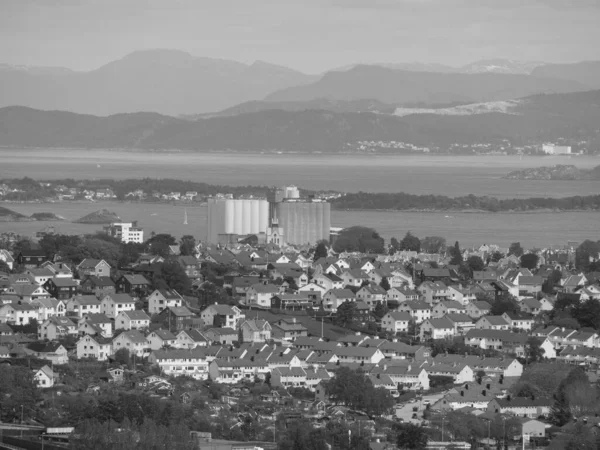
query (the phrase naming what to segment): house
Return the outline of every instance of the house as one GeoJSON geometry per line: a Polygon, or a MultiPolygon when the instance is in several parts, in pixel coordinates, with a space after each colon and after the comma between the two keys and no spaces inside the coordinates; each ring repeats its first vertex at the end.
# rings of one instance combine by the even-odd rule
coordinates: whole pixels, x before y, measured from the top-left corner
{"type": "Polygon", "coordinates": [[[162,349],[167,347],[171,347],[175,348],[177,345],[177,337],[172,333],[168,330],[161,329],[157,329],[148,334],[147,339],[149,343],[149,347],[153,350],[157,350],[162,349]]]}
{"type": "Polygon", "coordinates": [[[327,291],[334,289],[343,289],[345,285],[344,286],[344,281],[340,277],[335,274],[331,273],[324,273],[313,276],[312,282],[322,287],[327,291]]]}
{"type": "Polygon", "coordinates": [[[150,324],[150,318],[144,311],[140,310],[131,310],[127,311],[120,311],[115,320],[115,329],[120,330],[120,329],[127,330],[137,329],[137,330],[149,328],[150,324]]]}
{"type": "Polygon", "coordinates": [[[450,285],[448,287],[449,299],[457,302],[464,306],[465,306],[476,300],[476,296],[471,289],[462,287],[463,286],[450,285]]]}
{"type": "Polygon", "coordinates": [[[463,335],[470,330],[474,328],[474,324],[472,320],[468,315],[459,313],[450,313],[443,316],[443,317],[449,320],[453,323],[455,330],[455,335],[463,335]]]}
{"type": "Polygon", "coordinates": [[[16,283],[18,284],[13,284],[5,289],[3,294],[7,295],[11,295],[18,300],[24,302],[30,302],[35,299],[40,298],[50,298],[51,296],[43,287],[36,284],[16,283]]]}
{"type": "Polygon", "coordinates": [[[52,316],[38,326],[38,338],[41,340],[58,340],[68,336],[73,336],[78,334],[77,326],[73,321],[66,317],[52,316]]]}
{"type": "Polygon", "coordinates": [[[131,355],[134,355],[140,357],[147,356],[149,352],[149,343],[143,334],[137,330],[132,330],[130,331],[124,331],[112,340],[113,352],[115,353],[121,349],[127,349],[131,355]]]}
{"type": "Polygon", "coordinates": [[[272,302],[271,307],[274,309],[286,310],[299,311],[314,307],[315,301],[307,295],[303,293],[299,293],[297,294],[277,294],[272,297],[272,302]]]}
{"type": "Polygon", "coordinates": [[[399,341],[393,342],[386,341],[381,346],[377,347],[383,352],[387,360],[401,360],[410,359],[416,361],[423,361],[430,357],[431,353],[431,349],[422,345],[409,345],[399,341]]]}
{"type": "Polygon", "coordinates": [[[193,329],[189,329],[180,331],[176,336],[176,342],[175,346],[178,348],[192,349],[198,347],[207,347],[209,344],[209,340],[200,331],[193,329]]]}
{"type": "Polygon", "coordinates": [[[244,381],[254,381],[256,377],[263,378],[269,370],[265,362],[258,362],[247,360],[228,361],[216,359],[211,362],[209,366],[209,375],[211,380],[218,383],[231,384],[236,384],[244,381]]]}
{"type": "Polygon", "coordinates": [[[271,340],[272,327],[269,323],[264,320],[260,320],[247,320],[243,321],[240,327],[242,334],[242,338],[244,343],[262,343],[271,340]]]}
{"type": "Polygon", "coordinates": [[[300,337],[308,337],[308,329],[294,317],[290,318],[282,318],[272,324],[272,338],[281,341],[292,341],[300,337]]]}
{"type": "Polygon", "coordinates": [[[0,261],[3,261],[11,271],[15,268],[14,267],[15,260],[11,254],[8,250],[2,249],[0,249],[0,261]]]}
{"type": "Polygon", "coordinates": [[[168,307],[182,307],[183,297],[174,289],[157,289],[149,295],[147,300],[148,302],[148,312],[152,315],[159,313],[168,307]]]}
{"type": "Polygon", "coordinates": [[[108,318],[106,315],[99,313],[94,314],[90,313],[83,316],[78,322],[78,332],[81,334],[87,334],[109,338],[113,336],[113,327],[114,321],[108,318]]]}
{"type": "Polygon", "coordinates": [[[294,263],[269,263],[267,267],[269,277],[273,280],[281,279],[282,280],[292,280],[297,288],[304,286],[308,283],[309,279],[307,275],[300,266],[294,263]]]}
{"type": "Polygon", "coordinates": [[[534,316],[540,314],[542,306],[540,302],[536,299],[532,297],[525,297],[519,304],[520,309],[523,313],[532,315],[534,316]]]}
{"type": "Polygon", "coordinates": [[[474,301],[476,302],[469,303],[466,307],[466,314],[470,316],[470,317],[474,319],[478,319],[485,315],[489,314],[491,310],[491,306],[488,302],[484,301],[474,301]]]}
{"type": "Polygon", "coordinates": [[[532,399],[528,397],[515,397],[511,398],[510,396],[506,398],[496,398],[491,400],[487,408],[487,412],[498,414],[510,414],[520,417],[537,418],[541,416],[548,416],[555,400],[548,398],[538,398],[532,399]]]}
{"type": "MultiPolygon", "coordinates": [[[[522,375],[523,371],[523,365],[517,359],[508,357],[487,357],[483,358],[477,355],[438,354],[431,360],[436,366],[438,363],[450,365],[465,365],[471,368],[474,374],[480,370],[488,376],[494,378],[500,378],[500,377],[516,379],[522,375]]],[[[472,379],[466,381],[473,381],[472,379]]]]}
{"type": "Polygon", "coordinates": [[[95,295],[96,297],[100,298],[107,294],[112,294],[116,293],[116,285],[110,277],[102,276],[104,277],[90,276],[81,282],[80,289],[82,293],[91,294],[95,295]]]}
{"type": "Polygon", "coordinates": [[[201,267],[201,263],[194,256],[188,255],[180,256],[176,259],[180,265],[184,270],[188,278],[192,279],[192,280],[201,278],[202,276],[200,272],[201,267]]]}
{"type": "Polygon", "coordinates": [[[110,277],[111,266],[105,261],[91,258],[85,258],[80,264],[76,266],[76,270],[80,278],[83,279],[88,276],[105,277],[110,277]]]}
{"type": "Polygon", "coordinates": [[[433,268],[425,266],[420,270],[418,271],[417,275],[421,280],[426,281],[430,281],[435,282],[450,279],[451,275],[449,268],[433,268]]]}
{"type": "Polygon", "coordinates": [[[10,325],[27,325],[33,320],[37,320],[38,316],[38,308],[31,304],[18,302],[20,303],[10,303],[0,306],[0,323],[7,323],[10,325]]]}
{"type": "Polygon", "coordinates": [[[148,360],[151,364],[158,366],[161,372],[168,376],[188,376],[200,380],[206,380],[208,377],[208,370],[209,364],[204,350],[199,348],[196,348],[188,350],[178,349],[160,350],[156,350],[151,353],[148,360]]]}
{"type": "Polygon", "coordinates": [[[380,286],[376,284],[370,284],[360,288],[356,294],[356,298],[364,302],[372,309],[375,307],[378,302],[384,303],[386,301],[387,291],[380,286]]]}
{"type": "MultiPolygon", "coordinates": [[[[511,331],[487,329],[473,329],[468,331],[465,337],[465,344],[469,346],[484,349],[492,349],[500,352],[517,354],[517,356],[524,356],[524,348],[528,338],[527,334],[515,333],[511,331]]],[[[545,354],[545,358],[550,356],[545,354]]]]}
{"type": "Polygon", "coordinates": [[[203,333],[209,341],[219,343],[223,345],[233,345],[233,343],[238,341],[239,336],[237,331],[232,328],[210,328],[203,333]]]}
{"type": "Polygon", "coordinates": [[[5,323],[0,323],[0,337],[3,336],[11,336],[14,334],[12,328],[8,325],[5,323]]]}
{"type": "Polygon", "coordinates": [[[170,330],[181,330],[185,328],[195,328],[190,321],[196,320],[201,322],[200,327],[201,328],[205,325],[202,319],[198,317],[185,306],[180,306],[178,307],[168,307],[158,314],[158,322],[161,323],[170,330]]]}
{"type": "Polygon", "coordinates": [[[429,339],[444,339],[455,336],[456,333],[454,324],[448,318],[433,318],[424,321],[420,327],[420,339],[422,342],[429,339]]]}
{"type": "Polygon", "coordinates": [[[373,376],[388,377],[394,384],[397,389],[400,385],[403,389],[417,391],[422,390],[427,391],[430,387],[430,383],[429,376],[426,370],[418,364],[413,362],[407,361],[396,360],[394,361],[381,361],[378,366],[373,368],[369,373],[373,376]]]}
{"type": "Polygon", "coordinates": [[[151,284],[143,275],[139,274],[124,274],[118,279],[116,283],[117,291],[120,293],[124,293],[129,294],[134,297],[139,298],[143,297],[147,295],[151,288],[151,284]]]}
{"type": "Polygon", "coordinates": [[[333,352],[334,355],[338,357],[340,363],[374,364],[378,363],[385,358],[383,353],[379,348],[367,347],[352,346],[348,347],[336,347],[333,352]]]}
{"type": "Polygon", "coordinates": [[[66,316],[66,307],[63,301],[52,298],[40,298],[32,301],[31,305],[38,307],[38,316],[37,318],[38,322],[42,322],[51,316],[66,316]]]}
{"type": "Polygon", "coordinates": [[[246,304],[249,305],[266,309],[271,308],[272,300],[273,296],[280,293],[280,288],[273,284],[268,284],[265,282],[257,283],[248,288],[246,292],[246,304]]]}
{"type": "Polygon", "coordinates": [[[369,275],[360,269],[347,269],[342,272],[341,277],[344,286],[348,286],[359,287],[365,282],[369,282],[369,275]]]}
{"type": "Polygon", "coordinates": [[[448,314],[462,314],[466,312],[466,308],[460,303],[456,301],[448,300],[450,301],[442,301],[434,306],[432,310],[432,318],[440,318],[448,314]]]}
{"type": "Polygon", "coordinates": [[[475,324],[475,328],[480,329],[505,330],[509,330],[511,327],[511,323],[502,316],[492,316],[488,315],[480,318],[475,324]]]}
{"type": "Polygon", "coordinates": [[[565,293],[573,293],[580,289],[584,287],[588,282],[587,278],[583,274],[579,275],[570,275],[560,281],[561,291],[565,293]]]}
{"type": "Polygon", "coordinates": [[[69,360],[67,351],[65,347],[59,343],[55,342],[34,342],[27,345],[27,347],[33,354],[36,358],[47,360],[57,365],[67,364],[69,360]]]}
{"type": "Polygon", "coordinates": [[[519,292],[519,296],[535,296],[542,291],[543,279],[541,276],[534,275],[532,276],[520,276],[518,279],[518,288],[519,292]]]}
{"type": "Polygon", "coordinates": [[[327,291],[323,297],[322,306],[325,311],[335,313],[340,305],[346,301],[354,302],[356,298],[355,294],[351,290],[347,289],[332,289],[327,291]]]}
{"type": "Polygon", "coordinates": [[[66,309],[69,314],[80,318],[87,314],[97,314],[101,313],[101,303],[95,296],[91,295],[78,295],[67,301],[66,305],[66,309]]]}
{"type": "Polygon", "coordinates": [[[439,281],[425,281],[416,289],[422,296],[424,301],[430,305],[434,305],[442,301],[445,301],[449,299],[450,295],[448,288],[443,282],[439,281]]]}
{"type": "Polygon", "coordinates": [[[16,258],[19,265],[21,265],[29,269],[29,268],[38,267],[48,260],[48,259],[45,253],[42,249],[25,249],[20,251],[16,258]]]}
{"type": "Polygon", "coordinates": [[[76,294],[79,287],[78,283],[75,280],[67,278],[53,278],[46,281],[43,286],[46,291],[53,297],[60,300],[64,299],[68,299],[72,297],[76,294]]]}
{"type": "Polygon", "coordinates": [[[50,388],[54,386],[57,376],[49,366],[45,365],[43,367],[34,372],[34,382],[38,388],[50,388]]]}
{"type": "Polygon", "coordinates": [[[525,437],[525,436],[532,437],[545,437],[546,429],[547,425],[543,422],[532,418],[528,419],[522,420],[521,429],[521,435],[525,437]]]}
{"type": "Polygon", "coordinates": [[[135,302],[133,298],[128,294],[122,293],[117,294],[108,294],[103,297],[101,301],[101,312],[110,318],[116,318],[120,312],[125,311],[131,311],[135,310],[135,302]]]}
{"type": "Polygon", "coordinates": [[[412,316],[406,312],[389,312],[382,318],[381,325],[382,329],[388,332],[394,333],[403,332],[407,332],[409,327],[409,323],[413,320],[412,316]]]}
{"type": "Polygon", "coordinates": [[[53,274],[53,278],[73,278],[73,273],[70,267],[66,264],[62,262],[56,262],[46,261],[39,267],[49,269],[53,274]]]}
{"type": "Polygon", "coordinates": [[[25,270],[25,273],[30,275],[34,278],[34,282],[39,285],[43,285],[45,282],[54,277],[54,273],[49,269],[45,267],[36,267],[25,270]]]}
{"type": "Polygon", "coordinates": [[[271,372],[271,385],[274,387],[292,388],[299,387],[306,387],[306,371],[300,367],[276,367],[271,372]]]}
{"type": "Polygon", "coordinates": [[[401,303],[414,301],[418,301],[421,295],[416,291],[406,286],[401,286],[399,287],[391,287],[387,292],[386,298],[388,302],[393,302],[397,305],[401,303]]]}
{"type": "Polygon", "coordinates": [[[425,362],[420,366],[426,371],[429,376],[452,378],[454,384],[461,384],[467,382],[472,382],[474,378],[474,369],[464,362],[439,362],[434,360],[425,362]]]}
{"type": "Polygon", "coordinates": [[[210,305],[201,312],[201,317],[206,325],[225,328],[230,328],[237,329],[242,321],[245,319],[245,316],[238,307],[234,306],[224,305],[215,303],[214,305],[210,305]]]}
{"type": "Polygon", "coordinates": [[[421,301],[415,302],[407,302],[400,304],[397,310],[399,312],[406,312],[410,314],[414,321],[418,324],[422,322],[431,318],[432,310],[430,305],[426,303],[421,301]]]}
{"type": "Polygon", "coordinates": [[[506,312],[501,315],[509,324],[511,328],[515,328],[520,330],[531,331],[533,326],[533,317],[528,315],[521,314],[510,312],[506,312]]]}

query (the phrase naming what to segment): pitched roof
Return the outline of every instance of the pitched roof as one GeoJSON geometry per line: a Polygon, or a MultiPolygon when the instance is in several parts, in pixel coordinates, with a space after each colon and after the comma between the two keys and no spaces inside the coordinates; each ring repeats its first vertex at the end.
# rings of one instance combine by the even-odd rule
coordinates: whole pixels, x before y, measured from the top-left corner
{"type": "Polygon", "coordinates": [[[128,339],[134,343],[146,343],[147,341],[143,334],[136,330],[131,330],[129,331],[125,331],[118,335],[118,336],[114,338],[117,339],[122,336],[128,339]]]}
{"type": "Polygon", "coordinates": [[[160,328],[160,329],[155,330],[151,333],[149,334],[154,334],[158,337],[163,340],[174,340],[177,338],[176,337],[171,331],[160,328]]]}
{"type": "Polygon", "coordinates": [[[122,276],[129,284],[134,285],[149,285],[151,284],[143,275],[139,274],[125,274],[122,276]]]}
{"type": "Polygon", "coordinates": [[[76,302],[80,305],[99,305],[102,303],[93,295],[76,295],[78,296],[71,297],[73,298],[69,301],[76,302]]]}
{"type": "Polygon", "coordinates": [[[412,318],[409,313],[405,312],[389,312],[388,314],[393,320],[398,321],[408,321],[412,320],[412,318]]]}
{"type": "Polygon", "coordinates": [[[259,319],[255,320],[256,319],[250,319],[252,320],[247,320],[243,323],[248,325],[252,331],[260,331],[268,329],[270,326],[268,322],[264,320],[259,319]]]}
{"type": "Polygon", "coordinates": [[[491,316],[485,316],[480,319],[481,320],[486,319],[491,325],[498,326],[505,325],[509,325],[509,324],[505,318],[501,316],[493,316],[489,315],[491,316]]]}
{"type": "Polygon", "coordinates": [[[106,262],[103,260],[95,259],[91,258],[86,258],[76,267],[79,269],[93,269],[97,267],[99,263],[103,261],[106,262]]]}
{"type": "Polygon", "coordinates": [[[84,283],[88,282],[95,286],[100,287],[115,286],[115,284],[111,278],[109,277],[100,277],[93,275],[86,277],[86,279],[82,282],[84,283]]]}
{"type": "Polygon", "coordinates": [[[338,298],[354,298],[356,297],[354,293],[351,290],[347,289],[329,289],[331,290],[327,291],[325,295],[333,295],[337,297],[338,298]]]}
{"type": "Polygon", "coordinates": [[[140,310],[131,310],[129,311],[122,311],[121,313],[126,315],[130,320],[145,320],[149,321],[151,319],[150,318],[144,311],[140,310]]]}
{"type": "Polygon", "coordinates": [[[80,285],[74,280],[70,278],[50,278],[46,283],[54,284],[57,287],[76,287],[80,285]]]}
{"type": "Polygon", "coordinates": [[[440,329],[453,329],[455,324],[445,317],[441,317],[443,318],[436,318],[428,319],[427,321],[433,328],[440,329]]]}
{"type": "Polygon", "coordinates": [[[124,293],[120,293],[118,294],[110,294],[105,296],[104,298],[108,298],[112,299],[114,303],[119,304],[126,304],[135,303],[135,300],[128,294],[124,293]]]}

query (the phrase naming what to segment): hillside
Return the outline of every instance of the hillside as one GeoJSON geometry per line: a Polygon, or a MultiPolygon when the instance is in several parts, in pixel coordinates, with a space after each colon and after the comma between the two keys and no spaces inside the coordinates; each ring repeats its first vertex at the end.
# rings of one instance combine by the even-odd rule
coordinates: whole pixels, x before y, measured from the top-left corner
{"type": "Polygon", "coordinates": [[[573,81],[584,84],[592,88],[596,89],[600,88],[600,61],[589,61],[570,64],[548,64],[537,67],[532,71],[532,75],[538,77],[543,77],[573,81]]]}
{"type": "Polygon", "coordinates": [[[481,102],[512,99],[542,93],[560,93],[582,91],[590,88],[585,85],[574,81],[543,78],[526,75],[486,73],[471,74],[420,72],[394,70],[382,67],[364,65],[355,67],[347,71],[337,72],[330,72],[314,83],[280,90],[268,95],[265,100],[274,102],[291,101],[307,101],[319,98],[342,100],[372,99],[387,103],[413,103],[417,102],[434,103],[467,102],[481,102]]]}
{"type": "Polygon", "coordinates": [[[512,171],[503,178],[509,179],[524,180],[555,180],[559,181],[570,180],[600,180],[600,165],[590,170],[580,169],[573,165],[554,165],[556,166],[534,168],[530,168],[518,171],[512,171]]]}
{"type": "Polygon", "coordinates": [[[170,115],[191,114],[221,110],[246,101],[260,99],[275,90],[312,82],[317,78],[287,68],[258,61],[250,65],[233,61],[196,57],[184,52],[172,50],[147,50],[132,53],[119,60],[111,62],[95,70],[87,72],[74,72],[69,70],[20,67],[0,65],[0,106],[20,105],[40,109],[69,111],[84,114],[106,115],[132,112],[147,111],[170,115]]]}
{"type": "Polygon", "coordinates": [[[335,152],[356,150],[362,141],[386,142],[393,141],[423,147],[438,148],[444,152],[454,144],[466,146],[485,143],[502,146],[508,141],[511,145],[532,145],[547,142],[570,142],[577,149],[597,149],[600,145],[600,90],[567,94],[538,95],[511,102],[505,113],[493,109],[481,114],[461,115],[440,115],[417,109],[413,114],[403,108],[401,117],[388,114],[364,113],[342,113],[320,110],[286,111],[268,110],[222,117],[214,117],[192,121],[149,113],[125,114],[103,117],[52,111],[41,111],[20,107],[0,108],[0,146],[22,147],[122,148],[157,149],[181,149],[199,151],[262,151],[335,152]]]}
{"type": "Polygon", "coordinates": [[[89,214],[79,219],[73,221],[74,223],[95,224],[109,224],[115,222],[120,222],[121,219],[116,213],[103,209],[89,214]]]}

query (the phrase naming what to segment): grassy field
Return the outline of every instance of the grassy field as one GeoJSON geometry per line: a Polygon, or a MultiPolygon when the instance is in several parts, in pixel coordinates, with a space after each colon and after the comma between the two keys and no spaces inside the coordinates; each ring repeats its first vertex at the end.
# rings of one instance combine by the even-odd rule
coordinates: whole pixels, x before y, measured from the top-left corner
{"type": "MultiPolygon", "coordinates": [[[[321,322],[314,319],[308,316],[302,315],[295,316],[280,314],[282,315],[276,315],[269,311],[257,310],[244,310],[247,319],[262,319],[271,322],[276,321],[282,318],[290,318],[295,317],[297,321],[303,324],[308,330],[309,336],[314,336],[321,337],[321,322]]],[[[324,322],[323,325],[323,337],[332,340],[336,340],[343,336],[352,333],[350,330],[324,322]]]]}

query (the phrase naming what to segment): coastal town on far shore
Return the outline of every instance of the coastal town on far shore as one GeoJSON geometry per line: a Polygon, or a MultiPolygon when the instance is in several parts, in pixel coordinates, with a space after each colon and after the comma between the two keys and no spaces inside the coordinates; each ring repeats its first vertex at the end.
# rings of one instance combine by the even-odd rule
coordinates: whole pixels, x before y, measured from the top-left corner
{"type": "MultiPolygon", "coordinates": [[[[583,448],[598,435],[600,339],[600,241],[562,242],[548,248],[525,248],[516,240],[508,249],[490,243],[467,249],[440,236],[417,236],[418,229],[386,242],[374,229],[363,227],[331,228],[329,199],[303,194],[296,186],[269,190],[265,197],[208,196],[208,235],[201,239],[158,232],[148,236],[134,223],[112,222],[94,235],[64,235],[49,231],[32,238],[9,232],[0,234],[0,423],[4,443],[20,448],[120,448],[114,443],[167,438],[181,443],[181,449],[354,449],[583,448]]],[[[98,189],[93,197],[111,199],[115,191],[98,189]]],[[[76,195],[66,186],[51,187],[64,195],[76,195]]],[[[199,193],[190,191],[178,195],[192,201],[199,193]]]]}

